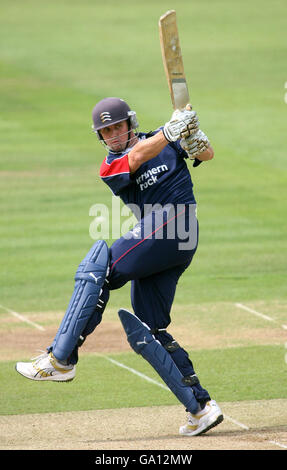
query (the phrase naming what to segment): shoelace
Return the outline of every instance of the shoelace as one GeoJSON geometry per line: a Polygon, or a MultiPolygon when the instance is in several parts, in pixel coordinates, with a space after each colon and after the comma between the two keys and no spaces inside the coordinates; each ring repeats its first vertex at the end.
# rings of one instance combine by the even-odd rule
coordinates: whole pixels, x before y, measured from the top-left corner
{"type": "Polygon", "coordinates": [[[48,353],[45,351],[41,350],[37,350],[37,351],[43,353],[35,357],[30,359],[32,361],[37,362],[42,359],[46,356],[48,356],[48,353]]]}

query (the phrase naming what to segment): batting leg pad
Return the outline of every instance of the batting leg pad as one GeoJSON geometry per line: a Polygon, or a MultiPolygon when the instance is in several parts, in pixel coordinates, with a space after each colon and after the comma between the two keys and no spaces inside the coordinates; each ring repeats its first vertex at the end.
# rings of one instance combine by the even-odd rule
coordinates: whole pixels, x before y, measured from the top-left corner
{"type": "Polygon", "coordinates": [[[172,359],[171,356],[161,344],[151,333],[151,329],[135,315],[124,309],[120,309],[118,313],[126,333],[128,341],[133,350],[147,360],[160,376],[166,384],[188,411],[192,413],[198,413],[198,403],[190,386],[184,383],[183,376],[172,359]]]}
{"type": "Polygon", "coordinates": [[[75,275],[75,285],[73,294],[52,346],[53,353],[58,360],[67,360],[77,344],[79,338],[91,317],[97,313],[97,305],[106,276],[108,266],[109,254],[109,250],[106,242],[102,240],[98,240],[92,247],[80,264],[75,275]]]}

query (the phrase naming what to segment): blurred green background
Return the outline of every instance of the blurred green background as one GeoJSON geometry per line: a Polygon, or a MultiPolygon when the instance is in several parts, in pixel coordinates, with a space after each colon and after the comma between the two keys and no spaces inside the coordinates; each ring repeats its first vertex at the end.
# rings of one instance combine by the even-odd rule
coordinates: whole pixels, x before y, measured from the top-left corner
{"type": "MultiPolygon", "coordinates": [[[[137,112],[141,130],[148,131],[169,120],[172,110],[162,62],[158,33],[158,17],[169,9],[176,8],[182,50],[193,106],[198,112],[202,128],[208,135],[215,150],[215,160],[192,170],[200,225],[200,246],[192,267],[182,280],[185,288],[192,282],[191,300],[195,302],[219,300],[236,300],[286,297],[286,120],[287,106],[284,101],[286,74],[286,1],[243,1],[239,3],[224,1],[178,1],[173,4],[162,1],[147,1],[140,6],[131,1],[36,1],[1,1],[0,21],[1,115],[0,121],[1,183],[1,303],[19,311],[63,309],[72,289],[71,280],[79,261],[93,242],[88,234],[92,219],[88,212],[94,203],[111,204],[111,193],[99,179],[98,170],[105,153],[91,130],[91,111],[96,102],[106,96],[123,97],[137,112]]],[[[117,303],[121,293],[116,293],[111,301],[117,303]]],[[[186,302],[182,294],[176,300],[186,302]]]]}

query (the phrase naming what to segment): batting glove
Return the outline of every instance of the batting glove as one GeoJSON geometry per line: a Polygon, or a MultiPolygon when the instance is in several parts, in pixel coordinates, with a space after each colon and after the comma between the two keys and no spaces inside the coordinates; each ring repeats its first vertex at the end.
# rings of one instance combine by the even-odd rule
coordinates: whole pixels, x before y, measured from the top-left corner
{"type": "Polygon", "coordinates": [[[163,131],[165,138],[170,142],[174,142],[180,138],[186,138],[197,132],[199,128],[199,123],[198,119],[197,112],[186,109],[182,111],[178,110],[174,111],[170,121],[165,124],[163,131]]]}
{"type": "Polygon", "coordinates": [[[180,142],[181,147],[185,150],[191,160],[195,159],[195,158],[208,149],[210,143],[207,137],[204,133],[204,132],[199,129],[196,133],[186,138],[181,139],[180,142]]]}

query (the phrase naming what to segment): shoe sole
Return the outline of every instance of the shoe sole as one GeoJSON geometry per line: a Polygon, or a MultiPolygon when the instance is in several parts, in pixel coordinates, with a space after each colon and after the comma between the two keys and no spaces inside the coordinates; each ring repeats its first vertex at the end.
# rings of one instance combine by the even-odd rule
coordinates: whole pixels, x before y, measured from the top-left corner
{"type": "Polygon", "coordinates": [[[224,420],[223,414],[222,414],[218,416],[215,421],[214,421],[209,425],[205,428],[198,432],[194,431],[194,432],[187,433],[189,432],[180,432],[181,435],[184,436],[190,437],[197,436],[201,435],[205,433],[219,424],[224,420]]]}
{"type": "Polygon", "coordinates": [[[217,421],[215,421],[206,428],[197,434],[195,435],[201,435],[205,433],[216,426],[221,423],[224,419],[223,415],[219,415],[219,417],[215,420],[217,421]]]}
{"type": "Polygon", "coordinates": [[[15,370],[21,375],[26,378],[30,380],[39,381],[47,381],[62,382],[60,383],[65,382],[67,383],[72,381],[75,377],[70,378],[66,379],[60,379],[54,378],[46,377],[37,378],[26,375],[21,372],[17,369],[17,366],[15,366],[15,370]]]}

